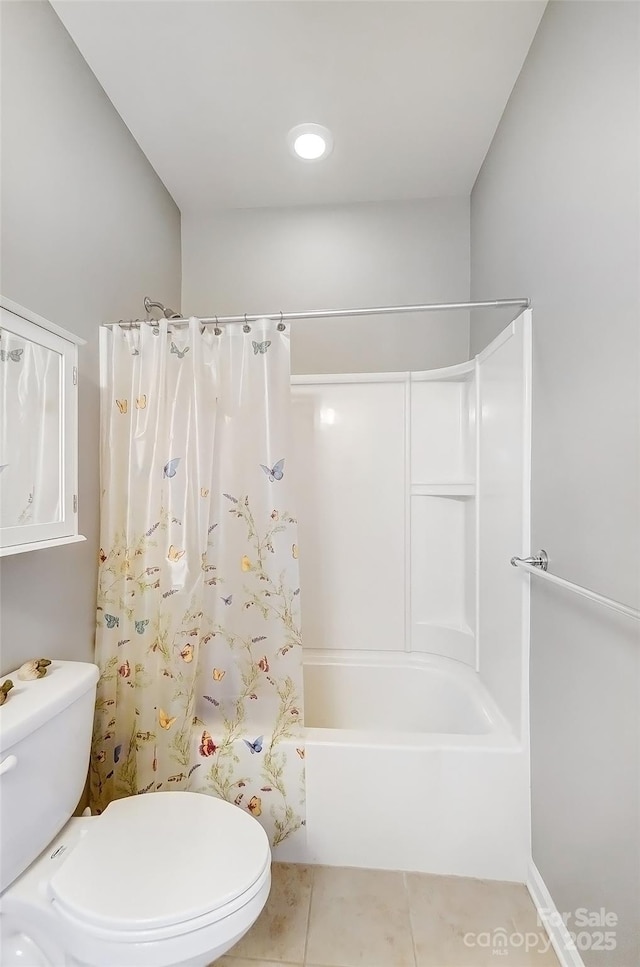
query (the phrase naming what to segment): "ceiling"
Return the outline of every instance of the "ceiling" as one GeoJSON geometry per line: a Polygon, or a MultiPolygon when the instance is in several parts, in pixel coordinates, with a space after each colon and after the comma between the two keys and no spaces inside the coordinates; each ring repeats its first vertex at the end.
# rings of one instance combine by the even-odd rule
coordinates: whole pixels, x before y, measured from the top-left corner
{"type": "Polygon", "coordinates": [[[52,5],[129,129],[183,212],[225,208],[336,203],[465,195],[470,192],[543,13],[545,3],[526,0],[425,0],[421,2],[337,0],[119,0],[54,0],[52,5]],[[328,126],[334,137],[334,152],[321,162],[300,162],[289,153],[285,136],[291,127],[307,120],[328,126]]]}

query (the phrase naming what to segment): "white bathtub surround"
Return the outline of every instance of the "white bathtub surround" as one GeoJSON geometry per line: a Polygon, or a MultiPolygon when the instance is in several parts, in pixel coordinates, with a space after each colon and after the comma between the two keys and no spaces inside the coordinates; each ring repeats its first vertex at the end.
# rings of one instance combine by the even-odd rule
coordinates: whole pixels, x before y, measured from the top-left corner
{"type": "Polygon", "coordinates": [[[427,372],[293,377],[296,471],[300,496],[301,581],[315,590],[303,607],[306,647],[418,651],[455,657],[475,666],[474,618],[475,610],[474,502],[475,486],[475,362],[427,372]]]}
{"type": "Polygon", "coordinates": [[[404,422],[407,373],[355,377],[293,377],[293,419],[295,450],[291,466],[296,479],[301,553],[301,587],[308,590],[303,599],[303,622],[307,648],[402,649],[404,641],[405,590],[405,441],[404,422]]]}
{"type": "Polygon", "coordinates": [[[528,583],[518,579],[509,564],[514,548],[529,548],[531,311],[524,312],[474,360],[442,369],[418,372],[293,376],[295,459],[291,465],[296,476],[299,505],[302,586],[312,589],[303,602],[304,647],[348,650],[416,652],[454,658],[479,670],[517,735],[525,735],[527,725],[528,583]]]}
{"type": "Polygon", "coordinates": [[[476,357],[478,370],[477,407],[479,428],[476,461],[477,485],[476,631],[477,667],[481,677],[517,734],[528,747],[529,739],[529,582],[510,565],[512,546],[522,547],[526,557],[530,552],[531,408],[531,313],[526,311],[520,323],[507,328],[476,357]]]}
{"type": "Polygon", "coordinates": [[[530,857],[528,720],[528,582],[509,565],[514,547],[529,554],[530,314],[527,310],[473,361],[431,372],[294,377],[295,472],[300,506],[301,583],[308,590],[303,603],[307,745],[307,849],[278,852],[279,859],[525,881],[530,857]]]}

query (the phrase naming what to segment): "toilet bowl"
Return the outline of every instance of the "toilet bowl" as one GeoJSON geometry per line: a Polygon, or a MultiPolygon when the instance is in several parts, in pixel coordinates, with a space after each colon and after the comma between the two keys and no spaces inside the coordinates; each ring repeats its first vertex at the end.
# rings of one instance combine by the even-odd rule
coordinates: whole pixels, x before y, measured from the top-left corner
{"type": "MultiPolygon", "coordinates": [[[[0,721],[0,829],[3,855],[0,903],[0,963],[5,967],[205,967],[226,953],[251,927],[265,904],[270,888],[270,847],[265,831],[250,814],[216,797],[188,792],[157,792],[113,801],[100,816],[70,819],[60,802],[60,788],[46,782],[50,764],[42,753],[43,735],[39,735],[37,760],[31,755],[28,698],[25,694],[25,704],[0,721]],[[39,782],[29,781],[39,762],[39,782]]],[[[87,690],[95,692],[96,675],[61,709],[58,702],[60,689],[78,680],[78,663],[57,662],[57,688],[41,689],[37,696],[37,733],[54,706],[58,704],[58,728],[65,718],[76,722],[79,714],[66,714],[80,702],[93,707],[86,699],[87,690]]]]}
{"type": "Polygon", "coordinates": [[[0,898],[1,954],[2,967],[57,967],[80,964],[92,967],[205,967],[231,948],[249,929],[266,903],[270,886],[270,849],[264,829],[249,815],[220,799],[186,792],[162,792],[112,802],[101,816],[70,820],[59,835],[0,898]]]}

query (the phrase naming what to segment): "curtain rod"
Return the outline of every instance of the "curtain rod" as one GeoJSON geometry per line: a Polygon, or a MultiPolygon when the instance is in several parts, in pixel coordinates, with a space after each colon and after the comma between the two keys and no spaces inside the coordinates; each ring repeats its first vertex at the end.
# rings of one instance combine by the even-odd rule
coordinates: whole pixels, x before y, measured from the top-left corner
{"type": "MultiPolygon", "coordinates": [[[[487,301],[394,306],[385,306],[323,310],[310,310],[298,312],[273,312],[269,313],[203,317],[198,319],[202,325],[247,324],[264,319],[269,319],[283,323],[289,321],[307,319],[322,319],[355,316],[369,316],[418,312],[481,309],[511,307],[529,308],[532,302],[527,298],[518,298],[487,301]]],[[[156,325],[158,320],[134,320],[103,323],[104,327],[111,328],[116,326],[139,327],[141,323],[156,325]]],[[[185,325],[189,322],[188,318],[175,316],[169,320],[171,325],[185,325]]],[[[160,307],[159,302],[152,305],[160,307]]]]}

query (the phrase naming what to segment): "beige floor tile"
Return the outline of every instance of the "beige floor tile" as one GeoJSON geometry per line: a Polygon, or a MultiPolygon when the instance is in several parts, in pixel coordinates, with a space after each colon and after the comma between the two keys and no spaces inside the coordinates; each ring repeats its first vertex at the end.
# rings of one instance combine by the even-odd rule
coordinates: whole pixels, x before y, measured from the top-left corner
{"type": "Polygon", "coordinates": [[[415,967],[407,898],[402,873],[369,870],[316,867],[315,873],[307,943],[306,964],[330,967],[415,967]]]}
{"type": "Polygon", "coordinates": [[[229,953],[233,967],[238,967],[233,958],[247,958],[254,961],[259,958],[289,964],[297,964],[303,962],[313,874],[311,867],[294,864],[273,864],[271,893],[262,913],[252,928],[229,953]]]}
{"type": "Polygon", "coordinates": [[[519,884],[503,883],[462,878],[407,874],[410,913],[416,953],[417,967],[534,967],[558,967],[558,962],[544,929],[537,923],[536,911],[525,887],[519,884]]]}
{"type": "MultiPolygon", "coordinates": [[[[237,958],[227,955],[209,967],[281,967],[283,961],[274,961],[270,960],[237,958]]],[[[296,965],[287,963],[285,967],[303,967],[302,963],[296,965]]]]}

